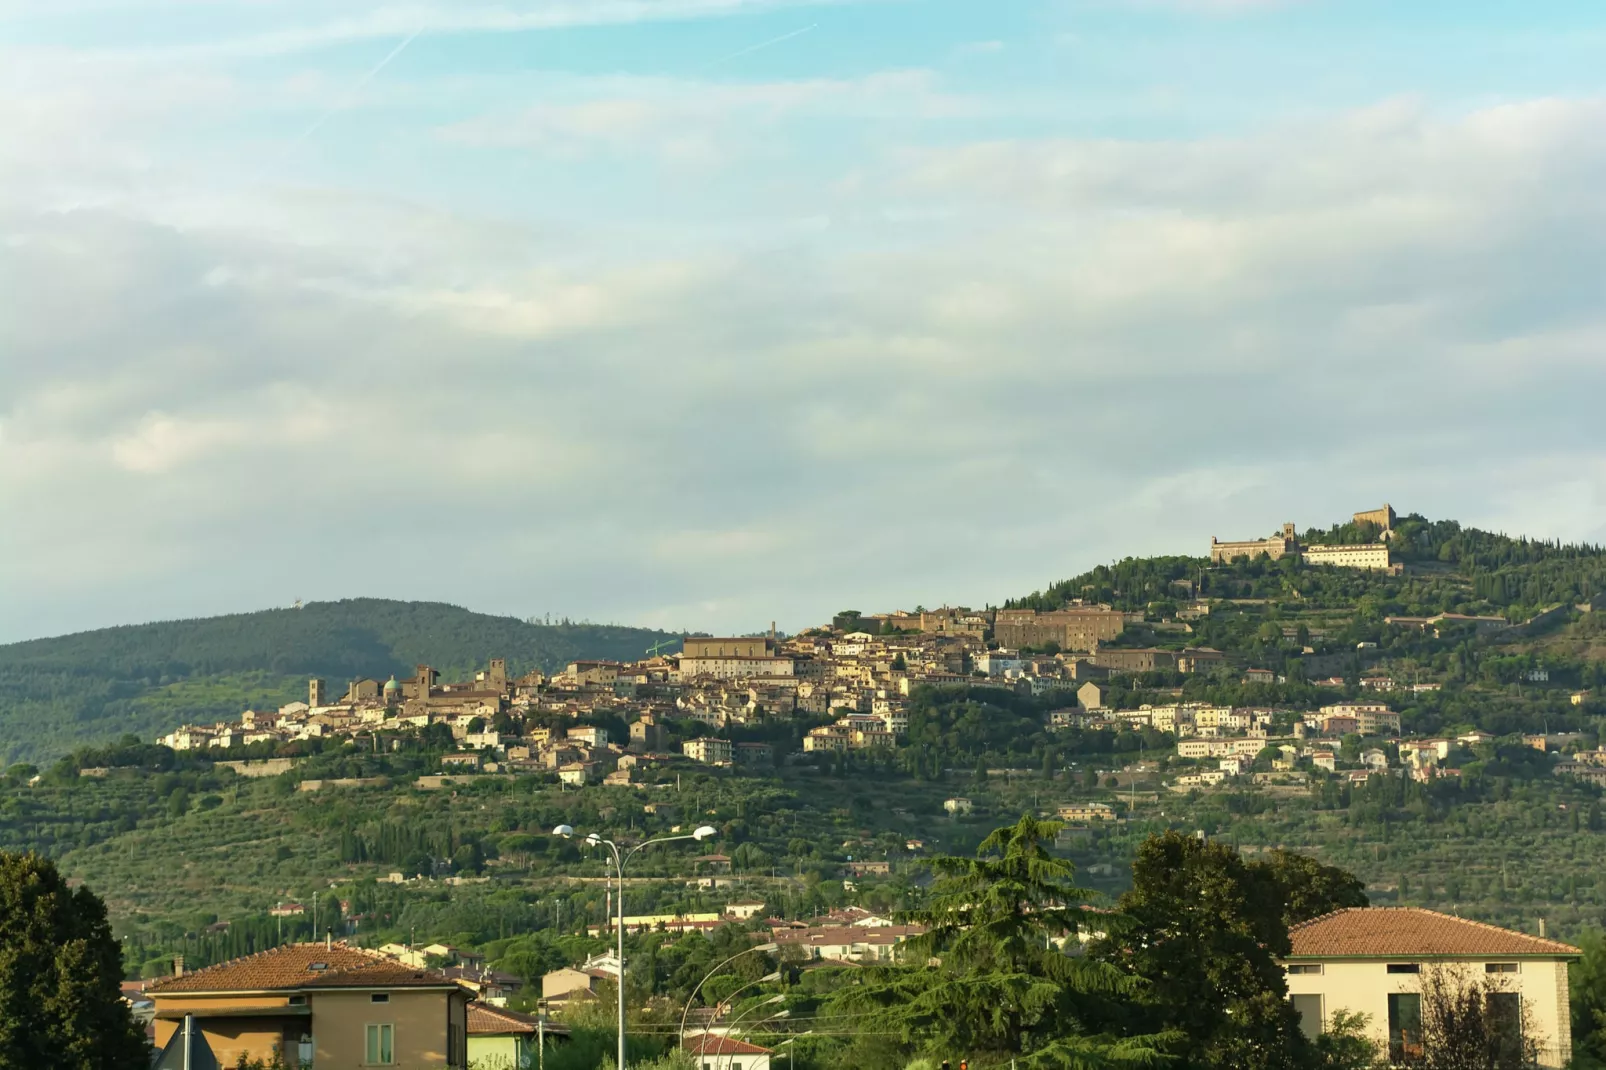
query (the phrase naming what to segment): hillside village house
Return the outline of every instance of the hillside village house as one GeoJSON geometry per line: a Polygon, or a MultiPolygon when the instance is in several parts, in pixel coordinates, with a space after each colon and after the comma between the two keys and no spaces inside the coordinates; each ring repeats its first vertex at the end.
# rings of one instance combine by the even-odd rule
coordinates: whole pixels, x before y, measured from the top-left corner
{"type": "Polygon", "coordinates": [[[541,1034],[567,1036],[569,1031],[565,1026],[542,1023],[534,1016],[476,1002],[469,1004],[467,1019],[467,1056],[469,1066],[520,1068],[535,1065],[541,1034]]]}
{"type": "Polygon", "coordinates": [[[183,1020],[191,1016],[196,1031],[220,1066],[233,1066],[239,1059],[310,1063],[318,1067],[394,1066],[409,1069],[459,1067],[467,1062],[467,1010],[470,994],[439,971],[421,969],[339,942],[288,945],[190,972],[181,972],[147,986],[146,995],[154,1001],[156,1050],[182,1043],[183,1020]]]}
{"type": "Polygon", "coordinates": [[[1293,950],[1284,962],[1290,998],[1307,1032],[1314,1036],[1328,1027],[1339,1010],[1366,1014],[1371,1038],[1387,1048],[1391,1063],[1419,1054],[1421,1042],[1421,978],[1424,970],[1442,968],[1458,971],[1469,980],[1496,979],[1513,1022],[1526,1015],[1530,1038],[1539,1045],[1538,1066],[1560,1069],[1571,1057],[1567,964],[1580,956],[1577,947],[1419,908],[1353,908],[1334,912],[1295,926],[1289,931],[1293,950]]]}

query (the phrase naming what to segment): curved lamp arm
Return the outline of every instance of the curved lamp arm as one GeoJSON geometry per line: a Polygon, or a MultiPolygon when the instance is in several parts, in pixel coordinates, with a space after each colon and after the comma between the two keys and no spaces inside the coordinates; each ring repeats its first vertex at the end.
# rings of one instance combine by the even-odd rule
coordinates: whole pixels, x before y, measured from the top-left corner
{"type": "Polygon", "coordinates": [[[684,1008],[680,1030],[680,1040],[683,1046],[685,1039],[686,1025],[690,1007],[705,982],[730,963],[745,955],[757,952],[770,952],[778,949],[778,944],[771,942],[751,946],[739,952],[714,966],[698,983],[689,996],[684,1008]]]}

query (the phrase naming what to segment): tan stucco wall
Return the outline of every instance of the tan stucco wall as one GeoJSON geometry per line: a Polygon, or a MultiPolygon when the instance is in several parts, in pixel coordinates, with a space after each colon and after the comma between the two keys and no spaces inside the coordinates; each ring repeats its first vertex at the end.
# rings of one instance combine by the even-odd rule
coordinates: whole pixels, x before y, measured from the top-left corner
{"type": "MultiPolygon", "coordinates": [[[[406,1070],[438,1070],[465,1065],[467,1054],[466,1015],[467,994],[460,990],[407,991],[391,989],[389,1003],[374,1004],[371,990],[328,990],[306,994],[313,1014],[287,1023],[267,1019],[199,1020],[204,1036],[222,1065],[232,1065],[242,1052],[252,1059],[268,1059],[282,1040],[287,1055],[294,1057],[302,1032],[311,1031],[315,1044],[316,1070],[356,1070],[365,1066],[366,1024],[387,1022],[394,1025],[393,1066],[406,1070]],[[447,1053],[447,1022],[456,1024],[457,1051],[447,1053]]],[[[165,999],[156,995],[157,1010],[216,1010],[231,1007],[257,1007],[287,1004],[286,995],[165,999]]],[[[182,1022],[156,1021],[156,1044],[164,1045],[182,1022]]]]}
{"type": "Polygon", "coordinates": [[[448,994],[440,991],[391,991],[389,1003],[374,1004],[368,991],[319,992],[313,996],[313,1034],[316,1046],[315,1066],[320,1070],[358,1070],[366,1065],[366,1024],[394,1024],[394,1066],[407,1070],[429,1070],[462,1065],[466,1060],[466,996],[460,992],[448,994]],[[457,1024],[458,1052],[447,1052],[447,1027],[449,1020],[457,1024]]]}
{"type": "MultiPolygon", "coordinates": [[[[211,1019],[203,1017],[196,1020],[206,1041],[222,1064],[233,1064],[242,1052],[252,1059],[268,1059],[288,1034],[293,1044],[309,1021],[303,1017],[277,1021],[269,1018],[211,1019]]],[[[165,997],[159,994],[152,994],[158,1014],[175,1011],[202,1014],[228,1008],[254,1008],[288,1006],[288,995],[165,997]]],[[[159,1051],[182,1026],[182,1020],[159,1019],[154,1024],[156,1045],[159,1051]]]]}
{"type": "MultiPolygon", "coordinates": [[[[305,1019],[299,1023],[283,1023],[253,1019],[197,1020],[203,1038],[222,1066],[233,1066],[242,1054],[252,1060],[271,1060],[274,1051],[282,1048],[294,1056],[301,1029],[307,1028],[305,1019]]],[[[157,1050],[162,1049],[176,1032],[182,1029],[182,1021],[172,1022],[159,1020],[155,1023],[157,1050]]]]}
{"type": "MultiPolygon", "coordinates": [[[[1289,994],[1321,994],[1324,1029],[1339,1009],[1368,1015],[1368,1033],[1385,1047],[1388,1039],[1388,994],[1420,991],[1420,974],[1388,974],[1385,960],[1372,961],[1323,961],[1321,974],[1291,974],[1286,977],[1289,994]]],[[[1486,961],[1518,962],[1519,973],[1494,975],[1521,996],[1534,1038],[1541,1045],[1540,1066],[1561,1067],[1571,1055],[1570,1011],[1567,1002],[1567,962],[1559,960],[1474,959],[1445,964],[1462,967],[1471,982],[1484,980],[1486,961]]]]}

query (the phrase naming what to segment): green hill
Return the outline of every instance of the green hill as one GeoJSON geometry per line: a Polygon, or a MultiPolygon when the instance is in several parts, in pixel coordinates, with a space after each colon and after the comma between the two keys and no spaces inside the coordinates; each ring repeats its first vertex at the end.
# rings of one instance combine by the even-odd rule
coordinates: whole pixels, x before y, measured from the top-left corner
{"type": "Polygon", "coordinates": [[[133,733],[148,737],[188,720],[226,716],[253,705],[277,705],[305,695],[307,677],[326,677],[334,688],[351,678],[408,674],[416,663],[431,663],[448,679],[467,674],[491,657],[506,657],[510,671],[553,670],[576,658],[638,658],[652,644],[672,636],[659,631],[606,625],[564,623],[549,625],[477,613],[448,604],[369,599],[355,599],[218,617],[118,627],[0,646],[0,756],[7,762],[47,760],[77,747],[133,733]]]}

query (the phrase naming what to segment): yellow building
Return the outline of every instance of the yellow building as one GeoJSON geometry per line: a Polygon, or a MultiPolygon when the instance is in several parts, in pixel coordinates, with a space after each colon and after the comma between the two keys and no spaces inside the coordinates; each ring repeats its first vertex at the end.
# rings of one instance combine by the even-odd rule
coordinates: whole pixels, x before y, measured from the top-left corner
{"type": "Polygon", "coordinates": [[[395,1067],[404,1070],[428,1070],[464,1067],[467,1062],[467,991],[438,971],[421,969],[342,943],[310,943],[285,946],[158,981],[144,990],[155,1003],[155,1043],[158,1050],[183,1042],[183,1023],[187,1017],[220,1065],[231,1066],[242,1058],[270,1062],[277,1056],[290,1065],[310,1063],[317,1067],[395,1067]]]}
{"type": "Polygon", "coordinates": [[[1290,929],[1292,952],[1284,962],[1290,998],[1309,1036],[1326,1030],[1339,1010],[1366,1015],[1368,1035],[1387,1050],[1390,1063],[1398,1064],[1422,1053],[1422,978],[1428,971],[1443,970],[1464,983],[1492,982],[1513,1023],[1522,1023],[1526,1039],[1537,1045],[1539,1067],[1562,1068],[1572,1056],[1568,994],[1568,963],[1580,957],[1579,949],[1559,942],[1418,908],[1354,908],[1333,912],[1290,929]]]}

